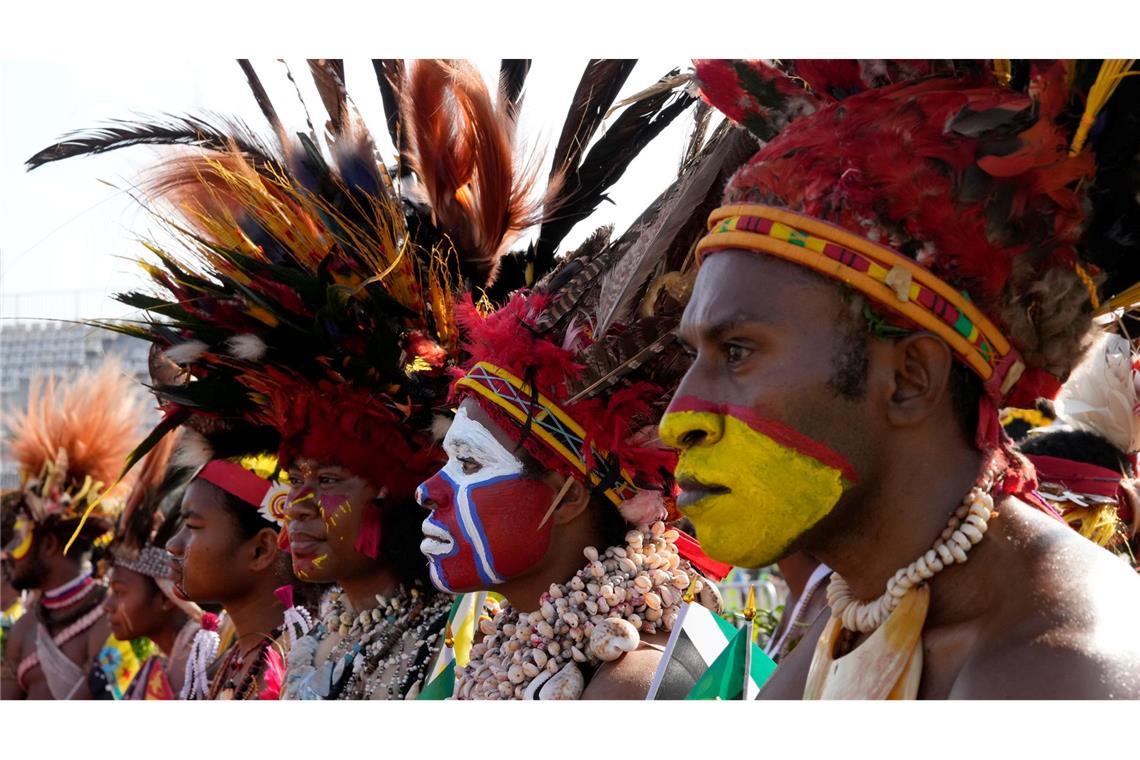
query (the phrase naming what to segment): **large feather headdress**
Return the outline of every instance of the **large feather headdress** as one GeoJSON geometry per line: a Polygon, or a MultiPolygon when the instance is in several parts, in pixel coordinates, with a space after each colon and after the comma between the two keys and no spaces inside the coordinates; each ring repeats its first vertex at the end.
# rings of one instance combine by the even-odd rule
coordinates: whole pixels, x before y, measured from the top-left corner
{"type": "Polygon", "coordinates": [[[1133,61],[706,61],[696,62],[695,79],[705,99],[766,143],[733,178],[700,246],[702,255],[733,247],[755,248],[838,278],[867,295],[876,321],[909,330],[928,329],[939,333],[986,384],[977,441],[984,447],[997,442],[996,405],[1032,406],[1037,397],[1052,397],[1087,347],[1092,315],[1102,296],[1117,293],[1140,278],[1136,225],[1139,219],[1137,155],[1140,150],[1140,78],[1133,76],[1133,61]]]}
{"type": "Polygon", "coordinates": [[[535,176],[518,155],[514,133],[529,61],[504,61],[499,89],[492,95],[472,65],[459,61],[374,61],[390,134],[400,156],[396,164],[385,166],[345,87],[342,61],[310,61],[310,71],[329,117],[321,140],[311,131],[291,140],[252,65],[240,62],[276,140],[267,143],[239,124],[199,118],[168,119],[148,124],[122,124],[70,136],[28,160],[31,167],[63,158],[142,144],[194,147],[162,164],[151,187],[178,209],[173,225],[185,250],[150,247],[157,262],[144,264],[159,293],[130,292],[118,298],[149,313],[145,324],[115,323],[107,327],[152,341],[159,349],[154,390],[165,403],[166,419],[131,457],[134,461],[168,431],[185,422],[215,441],[241,439],[249,451],[281,442],[283,455],[335,453],[346,465],[389,484],[414,486],[438,460],[431,438],[432,415],[447,402],[448,367],[458,350],[455,308],[460,292],[486,290],[493,298],[541,277],[573,222],[589,216],[638,150],[694,100],[672,92],[623,111],[593,148],[586,150],[634,62],[591,61],[573,100],[545,192],[537,192],[535,176]],[[511,250],[520,232],[542,221],[537,238],[528,248],[511,250]]]}
{"type": "Polygon", "coordinates": [[[7,420],[7,444],[12,457],[19,463],[21,479],[21,501],[30,518],[38,524],[50,520],[68,522],[81,518],[90,511],[103,532],[111,527],[110,521],[118,515],[130,490],[130,483],[118,480],[121,467],[142,424],[142,401],[131,378],[125,375],[116,361],[109,360],[97,369],[83,371],[67,382],[58,382],[54,377],[34,379],[30,390],[26,410],[7,420]]]}

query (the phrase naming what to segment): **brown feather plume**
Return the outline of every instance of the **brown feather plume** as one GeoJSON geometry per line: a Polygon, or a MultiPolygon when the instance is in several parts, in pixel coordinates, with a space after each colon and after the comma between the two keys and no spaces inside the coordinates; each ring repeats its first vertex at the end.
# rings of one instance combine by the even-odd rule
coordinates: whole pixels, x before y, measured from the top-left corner
{"type": "Polygon", "coordinates": [[[518,233],[537,222],[541,203],[530,200],[535,173],[517,168],[512,143],[514,124],[508,110],[497,109],[477,69],[470,62],[419,60],[412,66],[403,94],[401,121],[406,131],[409,161],[421,183],[437,225],[449,235],[460,250],[465,273],[481,283],[493,278],[500,255],[518,233]]]}

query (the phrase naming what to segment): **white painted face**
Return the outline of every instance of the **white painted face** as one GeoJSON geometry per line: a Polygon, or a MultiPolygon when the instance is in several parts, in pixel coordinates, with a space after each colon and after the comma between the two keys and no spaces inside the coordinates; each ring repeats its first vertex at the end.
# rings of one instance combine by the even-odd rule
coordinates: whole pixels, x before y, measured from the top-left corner
{"type": "Polygon", "coordinates": [[[417,489],[417,501],[432,511],[421,527],[424,537],[420,547],[429,561],[429,570],[433,583],[440,589],[454,593],[493,587],[531,568],[544,554],[549,544],[550,526],[540,522],[552,502],[553,490],[544,481],[526,476],[523,462],[505,447],[486,426],[470,418],[465,408],[460,407],[442,444],[449,459],[444,467],[417,489]]]}

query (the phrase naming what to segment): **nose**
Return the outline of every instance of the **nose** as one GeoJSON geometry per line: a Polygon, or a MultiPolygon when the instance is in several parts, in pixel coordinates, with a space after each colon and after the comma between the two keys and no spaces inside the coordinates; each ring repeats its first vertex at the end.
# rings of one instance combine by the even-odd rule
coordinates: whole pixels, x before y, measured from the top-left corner
{"type": "Polygon", "coordinates": [[[446,487],[438,473],[419,485],[416,490],[415,497],[418,504],[422,507],[433,512],[437,510],[441,504],[446,502],[446,487]]]}
{"type": "Polygon", "coordinates": [[[285,515],[288,520],[302,520],[314,517],[319,513],[319,506],[316,491],[306,484],[290,491],[289,497],[286,504],[285,515]]]}
{"type": "Polygon", "coordinates": [[[187,528],[183,527],[168,540],[164,547],[166,551],[172,555],[179,557],[183,556],[185,544],[184,535],[187,528]]]}
{"type": "Polygon", "coordinates": [[[660,437],[666,445],[682,451],[701,445],[713,445],[723,437],[723,418],[721,414],[709,411],[672,411],[676,403],[676,398],[659,424],[660,437]]]}

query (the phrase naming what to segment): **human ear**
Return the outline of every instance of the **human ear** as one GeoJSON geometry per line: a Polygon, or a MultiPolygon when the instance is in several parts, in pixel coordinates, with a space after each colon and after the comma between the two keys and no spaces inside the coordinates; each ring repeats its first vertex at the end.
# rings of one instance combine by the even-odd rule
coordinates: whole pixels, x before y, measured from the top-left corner
{"type": "Polygon", "coordinates": [[[591,495],[589,489],[579,480],[552,471],[547,473],[544,479],[555,491],[556,504],[552,518],[556,525],[563,525],[571,522],[583,513],[589,504],[591,495]]]}
{"type": "Polygon", "coordinates": [[[948,397],[951,368],[954,360],[949,348],[944,341],[930,333],[919,332],[895,340],[890,346],[889,354],[893,373],[893,388],[887,404],[888,421],[896,427],[910,427],[918,424],[934,415],[948,397]]]}
{"type": "Polygon", "coordinates": [[[252,557],[251,561],[252,569],[256,571],[262,571],[273,566],[276,560],[278,549],[278,534],[270,528],[263,528],[250,540],[252,549],[252,557]]]}

